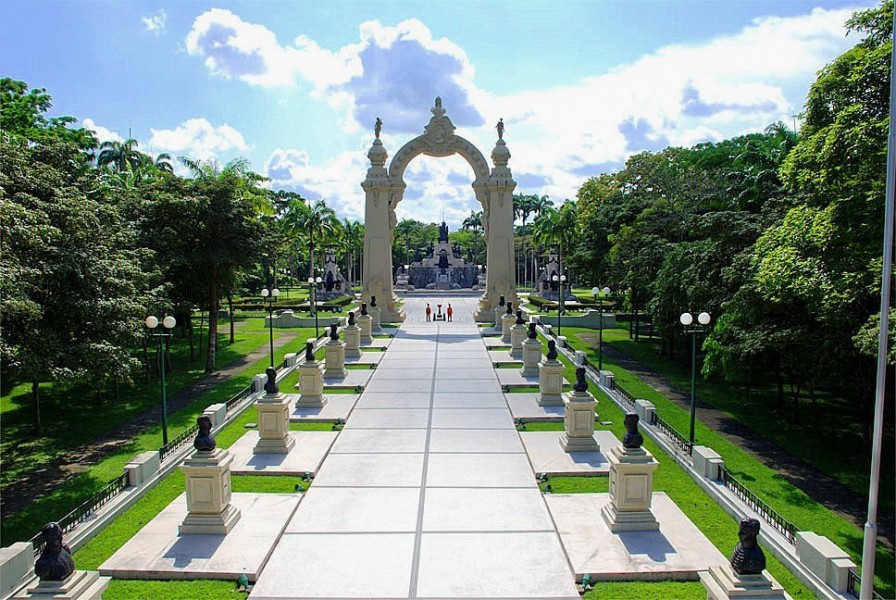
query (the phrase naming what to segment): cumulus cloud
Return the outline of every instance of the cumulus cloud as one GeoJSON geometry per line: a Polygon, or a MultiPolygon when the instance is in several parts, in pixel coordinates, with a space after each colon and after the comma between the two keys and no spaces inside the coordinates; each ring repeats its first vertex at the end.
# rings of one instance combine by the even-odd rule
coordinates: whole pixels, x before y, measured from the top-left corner
{"type": "Polygon", "coordinates": [[[151,138],[148,145],[173,154],[185,154],[194,159],[201,160],[206,160],[217,158],[220,153],[232,151],[248,152],[249,148],[242,134],[228,124],[215,127],[205,118],[194,118],[186,121],[174,129],[151,129],[151,138]]]}
{"type": "Polygon", "coordinates": [[[97,139],[100,143],[107,141],[113,141],[122,142],[124,138],[116,132],[97,124],[91,118],[85,118],[82,122],[83,127],[93,131],[97,139]]]}
{"type": "Polygon", "coordinates": [[[140,17],[142,22],[143,22],[145,30],[152,32],[157,36],[159,36],[165,31],[167,18],[166,12],[162,9],[153,14],[140,17]]]}

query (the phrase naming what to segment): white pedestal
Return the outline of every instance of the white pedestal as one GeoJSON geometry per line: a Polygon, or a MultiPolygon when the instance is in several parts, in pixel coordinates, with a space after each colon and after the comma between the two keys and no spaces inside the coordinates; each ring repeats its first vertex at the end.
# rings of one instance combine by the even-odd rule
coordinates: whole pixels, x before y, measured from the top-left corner
{"type": "Polygon", "coordinates": [[[538,339],[527,339],[523,343],[522,353],[523,361],[523,367],[520,372],[524,377],[535,376],[539,376],[539,362],[542,356],[542,345],[538,339]]]}
{"type": "Polygon", "coordinates": [[[186,477],[187,516],[178,528],[179,534],[227,534],[240,519],[240,510],[231,504],[231,477],[230,468],[233,458],[226,450],[216,449],[210,452],[196,451],[179,467],[186,477]]]}
{"type": "Polygon", "coordinates": [[[298,367],[299,375],[299,381],[297,385],[300,391],[300,396],[296,403],[296,407],[322,407],[326,403],[326,399],[323,395],[324,377],[323,365],[317,362],[305,363],[298,367]]]}
{"type": "Polygon", "coordinates": [[[63,581],[40,581],[35,578],[34,583],[30,584],[14,596],[14,600],[30,599],[35,600],[43,599],[50,600],[101,600],[103,593],[111,582],[111,577],[101,577],[98,571],[90,571],[76,570],[63,581]]]}
{"type": "Polygon", "coordinates": [[[371,344],[373,340],[372,335],[372,319],[369,314],[367,315],[361,315],[357,317],[356,321],[360,331],[360,344],[371,344]]]}
{"type": "Polygon", "coordinates": [[[258,399],[256,404],[259,439],[253,449],[254,454],[287,454],[295,446],[295,441],[289,432],[290,399],[283,394],[276,394],[267,394],[258,399]]]}
{"type": "Polygon", "coordinates": [[[378,333],[382,331],[381,326],[381,309],[378,307],[368,307],[368,312],[371,319],[371,331],[378,333]]]}
{"type": "Polygon", "coordinates": [[[539,406],[560,406],[564,405],[562,394],[564,365],[559,361],[546,359],[538,364],[539,380],[539,387],[540,391],[538,395],[537,400],[539,406]]]}
{"type": "Polygon", "coordinates": [[[526,338],[527,328],[524,324],[520,324],[511,326],[511,344],[510,357],[516,360],[519,360],[523,358],[523,342],[526,338]]]}
{"type": "Polygon", "coordinates": [[[650,510],[652,499],[652,487],[653,471],[658,467],[658,463],[650,453],[642,448],[632,449],[621,447],[613,447],[607,455],[610,465],[610,485],[609,489],[610,501],[601,512],[604,519],[612,532],[658,530],[659,524],[650,510]]]}
{"type": "Polygon", "coordinates": [[[505,312],[504,316],[501,318],[502,334],[501,338],[503,343],[507,344],[511,342],[511,329],[516,321],[516,317],[512,314],[508,314],[505,312]]]}
{"type": "Polygon", "coordinates": [[[345,348],[346,344],[337,340],[332,340],[326,344],[325,367],[324,378],[343,378],[347,375],[347,371],[345,367],[345,348]]]}
{"type": "Polygon", "coordinates": [[[349,325],[343,331],[345,342],[345,356],[348,357],[356,358],[361,356],[360,343],[361,339],[360,330],[357,325],[349,325]]]}
{"type": "Polygon", "coordinates": [[[699,572],[700,582],[706,587],[708,600],[791,600],[790,595],[786,593],[781,585],[765,570],[761,574],[747,575],[737,575],[729,564],[710,567],[708,571],[699,572]]]}
{"type": "Polygon", "coordinates": [[[568,394],[564,416],[565,432],[560,438],[560,444],[564,451],[569,452],[577,451],[594,452],[599,452],[600,448],[594,436],[595,409],[598,403],[591,394],[587,392],[572,392],[568,394]]]}
{"type": "Polygon", "coordinates": [[[494,311],[495,313],[495,320],[494,318],[495,326],[495,330],[502,331],[502,319],[504,314],[506,314],[506,306],[497,306],[494,311]]]}

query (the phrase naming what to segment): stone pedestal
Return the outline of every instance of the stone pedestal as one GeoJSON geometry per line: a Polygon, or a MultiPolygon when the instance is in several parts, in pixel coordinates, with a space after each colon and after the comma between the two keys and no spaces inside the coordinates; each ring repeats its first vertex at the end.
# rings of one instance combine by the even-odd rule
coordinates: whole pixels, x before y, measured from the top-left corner
{"type": "Polygon", "coordinates": [[[495,331],[502,331],[502,319],[504,314],[506,314],[506,306],[499,306],[494,309],[495,317],[494,321],[495,323],[495,331]]]}
{"type": "Polygon", "coordinates": [[[216,449],[212,451],[196,451],[179,467],[186,477],[186,493],[188,514],[178,529],[179,534],[206,534],[219,535],[228,534],[240,518],[240,510],[231,504],[231,477],[230,468],[233,458],[226,450],[216,449]]]}
{"type": "Polygon", "coordinates": [[[371,319],[371,331],[378,333],[382,331],[381,326],[381,309],[378,307],[368,307],[368,312],[371,319]]]}
{"type": "Polygon", "coordinates": [[[738,575],[728,564],[710,567],[708,571],[699,572],[700,581],[707,590],[707,600],[786,600],[791,600],[790,595],[786,593],[781,585],[765,570],[761,574],[747,575],[738,575]]]}
{"type": "Polygon", "coordinates": [[[565,452],[582,451],[599,452],[600,448],[594,436],[595,409],[598,401],[588,392],[574,392],[569,392],[565,406],[564,419],[565,431],[558,441],[565,452]]]}
{"type": "Polygon", "coordinates": [[[338,340],[332,340],[326,344],[325,367],[324,378],[343,378],[347,375],[347,371],[345,367],[345,348],[346,344],[338,340]]]}
{"type": "Polygon", "coordinates": [[[527,339],[523,343],[522,349],[523,365],[521,372],[524,377],[535,376],[539,376],[539,362],[542,356],[541,350],[542,348],[541,342],[537,339],[527,339]]]}
{"type": "Polygon", "coordinates": [[[369,314],[367,315],[359,315],[356,320],[360,333],[360,340],[361,344],[371,344],[373,340],[372,335],[372,319],[369,314]]]}
{"type": "Polygon", "coordinates": [[[650,453],[642,448],[613,447],[607,454],[610,464],[610,485],[609,489],[610,501],[602,510],[602,516],[612,532],[631,531],[658,530],[659,525],[651,511],[653,472],[659,464],[650,453]]]}
{"type": "Polygon", "coordinates": [[[264,395],[256,401],[257,423],[259,439],[253,449],[254,454],[287,454],[295,446],[295,439],[289,434],[289,421],[290,399],[282,393],[268,394],[264,395]]]}
{"type": "Polygon", "coordinates": [[[564,365],[560,361],[545,359],[538,364],[539,384],[540,391],[537,397],[538,406],[559,406],[564,404],[562,393],[564,365]]]}
{"type": "Polygon", "coordinates": [[[361,339],[360,328],[356,325],[348,325],[343,331],[345,339],[345,356],[356,358],[361,356],[360,343],[361,339]]]}
{"type": "Polygon", "coordinates": [[[76,570],[63,581],[37,581],[33,584],[29,585],[14,596],[14,600],[30,599],[35,600],[41,599],[52,600],[101,600],[103,593],[111,582],[111,577],[101,577],[98,571],[90,571],[76,570]]]}
{"type": "Polygon", "coordinates": [[[523,342],[526,338],[527,330],[526,325],[521,324],[511,326],[511,344],[510,357],[516,360],[519,360],[523,358],[523,342]]]}
{"type": "Polygon", "coordinates": [[[300,396],[296,403],[296,407],[322,407],[326,403],[326,399],[323,395],[324,376],[323,365],[317,362],[308,363],[306,362],[298,367],[299,375],[299,381],[297,385],[300,391],[300,396]]]}
{"type": "Polygon", "coordinates": [[[506,313],[501,317],[502,334],[501,338],[503,343],[507,344],[511,342],[511,329],[515,323],[516,319],[515,315],[506,313]]]}

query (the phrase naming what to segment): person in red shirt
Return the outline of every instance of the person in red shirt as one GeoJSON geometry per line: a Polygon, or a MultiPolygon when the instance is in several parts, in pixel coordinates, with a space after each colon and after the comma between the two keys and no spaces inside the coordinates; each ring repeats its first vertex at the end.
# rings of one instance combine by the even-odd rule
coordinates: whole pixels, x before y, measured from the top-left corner
{"type": "Polygon", "coordinates": [[[425,311],[426,319],[427,322],[431,321],[431,308],[429,302],[428,304],[427,302],[425,311]]]}
{"type": "Polygon", "coordinates": [[[447,307],[446,314],[447,312],[447,319],[448,321],[452,321],[453,309],[450,303],[449,303],[447,307]]]}

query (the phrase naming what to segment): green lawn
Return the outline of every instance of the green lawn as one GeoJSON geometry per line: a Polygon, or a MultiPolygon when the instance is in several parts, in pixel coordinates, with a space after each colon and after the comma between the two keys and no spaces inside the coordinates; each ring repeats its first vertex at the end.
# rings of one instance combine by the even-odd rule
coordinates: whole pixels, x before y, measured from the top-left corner
{"type": "MultiPolygon", "coordinates": [[[[125,464],[137,453],[149,450],[157,450],[161,443],[161,425],[155,425],[136,437],[129,443],[117,447],[102,460],[77,474],[45,496],[38,498],[25,509],[13,514],[5,515],[0,524],[4,544],[28,539],[36,533],[43,522],[61,517],[122,473],[125,464]]],[[[169,440],[173,438],[194,424],[197,417],[208,405],[225,401],[250,384],[253,376],[263,371],[269,364],[269,358],[265,357],[245,369],[238,375],[227,380],[180,411],[169,415],[169,440]]],[[[300,336],[277,351],[277,359],[281,360],[284,354],[298,351],[304,344],[304,336],[300,336]]],[[[254,421],[254,410],[245,412],[241,417],[254,421]]]]}
{"type": "MultiPolygon", "coordinates": [[[[698,421],[695,428],[695,437],[698,443],[713,448],[725,459],[726,467],[756,494],[784,517],[794,523],[798,529],[825,535],[850,554],[857,565],[861,565],[862,530],[813,500],[779,474],[698,421]]],[[[604,356],[604,368],[614,372],[617,383],[636,396],[654,402],[659,415],[679,431],[686,432],[689,426],[689,412],[666,398],[604,356]]],[[[878,545],[875,589],[886,597],[893,597],[896,592],[893,553],[878,545]]],[[[585,351],[593,364],[597,364],[597,351],[584,343],[576,334],[584,332],[593,333],[590,329],[567,328],[568,342],[574,349],[585,351]]],[[[628,338],[623,330],[610,330],[609,339],[628,338]]],[[[702,401],[709,395],[706,386],[700,385],[698,394],[702,401]]],[[[805,431],[789,431],[799,440],[810,437],[805,431]]],[[[603,420],[607,402],[597,408],[603,420]]],[[[773,425],[785,426],[778,421],[766,418],[773,425]]],[[[604,331],[606,341],[609,333],[604,331]]]]}

